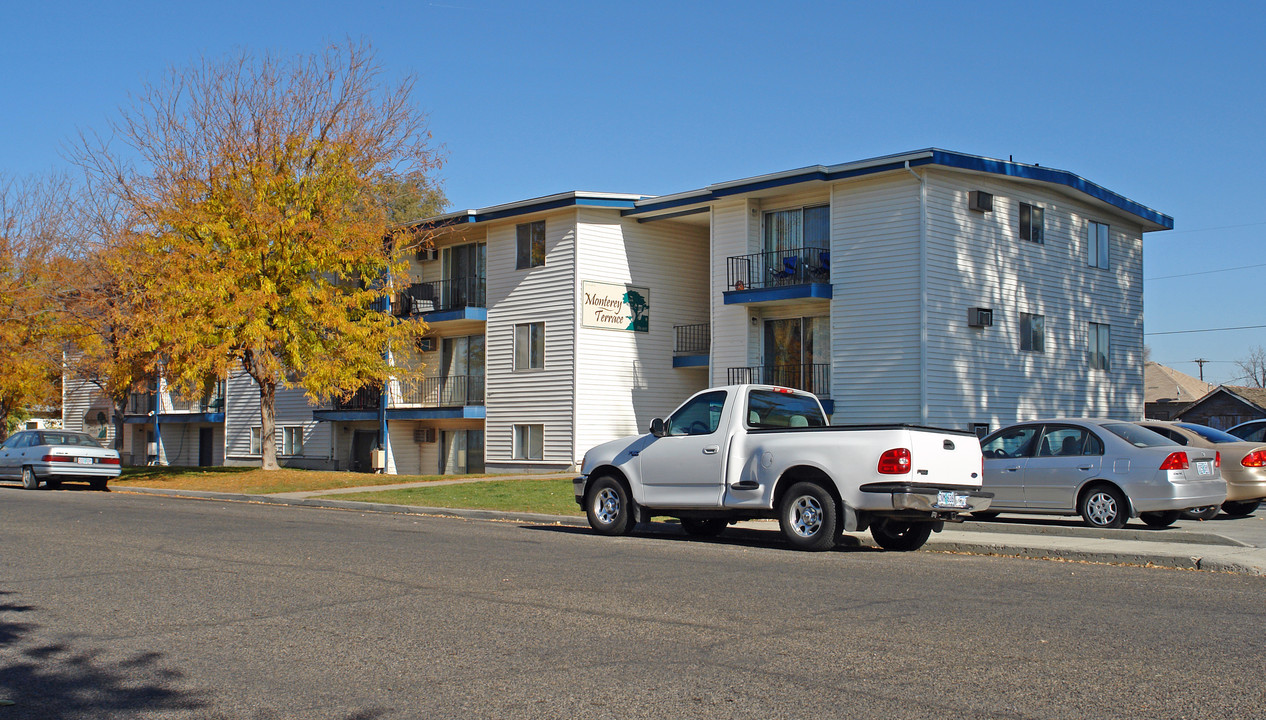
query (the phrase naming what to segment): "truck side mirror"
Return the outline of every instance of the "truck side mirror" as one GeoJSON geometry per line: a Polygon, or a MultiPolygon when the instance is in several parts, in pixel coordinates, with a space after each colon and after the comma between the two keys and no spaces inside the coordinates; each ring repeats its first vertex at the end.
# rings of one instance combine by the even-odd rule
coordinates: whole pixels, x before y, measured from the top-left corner
{"type": "Polygon", "coordinates": [[[660,418],[654,418],[651,422],[649,430],[652,435],[657,438],[663,438],[667,433],[666,427],[664,421],[660,418]]]}

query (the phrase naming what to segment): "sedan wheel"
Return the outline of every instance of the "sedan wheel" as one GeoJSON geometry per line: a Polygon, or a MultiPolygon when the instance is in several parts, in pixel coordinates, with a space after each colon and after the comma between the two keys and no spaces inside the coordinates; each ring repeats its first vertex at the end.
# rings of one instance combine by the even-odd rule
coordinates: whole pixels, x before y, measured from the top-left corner
{"type": "Polygon", "coordinates": [[[30,490],[34,490],[38,489],[40,483],[38,478],[34,473],[32,468],[23,466],[21,478],[23,488],[30,490]]]}
{"type": "Polygon", "coordinates": [[[1233,517],[1243,517],[1251,514],[1257,509],[1260,504],[1261,500],[1253,500],[1251,501],[1232,501],[1224,502],[1222,506],[1222,510],[1233,517]]]}
{"type": "Polygon", "coordinates": [[[1128,518],[1128,512],[1125,497],[1117,490],[1111,486],[1101,485],[1091,489],[1085,493],[1080,504],[1079,511],[1085,522],[1092,527],[1101,528],[1120,528],[1124,526],[1128,518]]]}
{"type": "Polygon", "coordinates": [[[1214,518],[1218,515],[1220,508],[1216,505],[1207,506],[1189,509],[1181,512],[1181,516],[1186,519],[1206,521],[1214,518]]]}

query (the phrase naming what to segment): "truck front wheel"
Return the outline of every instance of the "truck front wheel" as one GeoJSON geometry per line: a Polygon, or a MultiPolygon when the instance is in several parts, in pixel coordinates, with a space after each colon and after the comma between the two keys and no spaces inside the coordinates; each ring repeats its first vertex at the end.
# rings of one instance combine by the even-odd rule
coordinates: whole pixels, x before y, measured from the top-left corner
{"type": "Polygon", "coordinates": [[[782,498],[779,513],[780,528],[788,541],[797,549],[809,551],[823,551],[832,548],[836,542],[838,523],[838,508],[832,495],[819,485],[802,481],[792,486],[782,498]]]}
{"type": "Polygon", "coordinates": [[[623,535],[631,533],[635,525],[631,499],[625,487],[617,480],[609,476],[600,476],[590,485],[585,503],[587,518],[592,528],[600,534],[609,535],[623,535]]]}
{"type": "Polygon", "coordinates": [[[876,542],[881,548],[891,551],[913,551],[923,546],[929,538],[932,531],[932,522],[910,522],[885,519],[872,522],[871,527],[871,533],[876,542]]]}

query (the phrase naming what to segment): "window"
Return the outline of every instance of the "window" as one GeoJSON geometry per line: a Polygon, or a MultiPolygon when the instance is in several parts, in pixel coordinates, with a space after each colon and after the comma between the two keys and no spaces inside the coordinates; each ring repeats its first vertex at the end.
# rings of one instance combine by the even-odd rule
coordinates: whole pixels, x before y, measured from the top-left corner
{"type": "Polygon", "coordinates": [[[283,427],[283,455],[291,456],[302,455],[303,451],[303,426],[283,427]]]}
{"type": "Polygon", "coordinates": [[[1039,426],[1019,426],[1000,431],[997,435],[986,440],[982,446],[982,451],[985,458],[1018,458],[1027,456],[1039,429],[1039,426]]]}
{"type": "Polygon", "coordinates": [[[1019,227],[1021,239],[1040,244],[1044,244],[1044,213],[1043,208],[1025,203],[1019,203],[1019,227]]]}
{"type": "Polygon", "coordinates": [[[1038,450],[1037,457],[1055,457],[1068,456],[1099,455],[1103,454],[1103,448],[1102,441],[1088,431],[1082,428],[1067,426],[1047,426],[1042,437],[1038,450]]]}
{"type": "Polygon", "coordinates": [[[1105,269],[1109,268],[1109,225],[1096,222],[1090,222],[1087,229],[1088,261],[1090,266],[1105,269]]]}
{"type": "Polygon", "coordinates": [[[747,424],[754,428],[807,427],[821,427],[826,425],[826,421],[816,400],[802,395],[763,390],[752,390],[749,394],[747,424]]]}
{"type": "Polygon", "coordinates": [[[528,460],[543,460],[543,425],[539,424],[513,425],[513,459],[528,460]]]}
{"type": "Polygon", "coordinates": [[[545,221],[539,221],[516,225],[517,245],[517,256],[516,269],[522,269],[540,266],[545,264],[545,221]]]}
{"type": "Polygon", "coordinates": [[[760,382],[805,390],[819,394],[829,393],[830,345],[830,322],[827,316],[800,317],[766,320],[764,324],[764,363],[760,382]]]}
{"type": "Polygon", "coordinates": [[[718,428],[727,393],[723,391],[707,392],[693,398],[673,413],[668,419],[666,425],[667,435],[706,435],[714,433],[718,428]]]}
{"type": "Polygon", "coordinates": [[[824,205],[788,210],[768,212],[764,213],[764,252],[780,252],[800,249],[805,247],[820,248],[827,248],[829,244],[829,206],[824,205]]]}
{"type": "Polygon", "coordinates": [[[1089,323],[1088,345],[1089,353],[1089,364],[1092,369],[1110,370],[1110,326],[1106,324],[1094,323],[1089,323]]]}
{"type": "Polygon", "coordinates": [[[544,365],[544,322],[515,325],[514,348],[514,369],[518,371],[532,369],[542,369],[544,365]]]}
{"type": "Polygon", "coordinates": [[[249,454],[254,455],[258,455],[262,454],[261,430],[261,426],[255,426],[250,428],[250,449],[249,454]]]}
{"type": "Polygon", "coordinates": [[[1021,351],[1044,352],[1044,316],[1030,313],[1020,313],[1020,330],[1021,334],[1020,347],[1021,351]]]}

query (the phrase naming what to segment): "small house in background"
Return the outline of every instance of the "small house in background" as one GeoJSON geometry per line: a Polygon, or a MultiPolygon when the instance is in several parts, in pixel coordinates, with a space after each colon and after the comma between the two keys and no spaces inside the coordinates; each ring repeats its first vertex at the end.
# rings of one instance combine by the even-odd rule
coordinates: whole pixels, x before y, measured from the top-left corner
{"type": "Polygon", "coordinates": [[[1174,419],[1204,425],[1224,430],[1247,421],[1266,418],[1266,389],[1224,385],[1217,387],[1178,413],[1174,419]]]}
{"type": "Polygon", "coordinates": [[[1155,362],[1147,361],[1144,368],[1144,384],[1145,418],[1157,420],[1173,420],[1184,409],[1213,390],[1214,385],[1155,362]]]}

